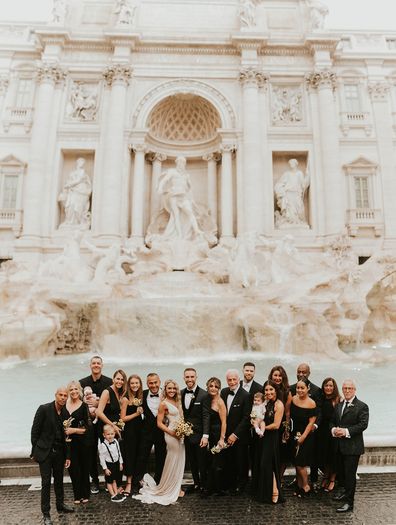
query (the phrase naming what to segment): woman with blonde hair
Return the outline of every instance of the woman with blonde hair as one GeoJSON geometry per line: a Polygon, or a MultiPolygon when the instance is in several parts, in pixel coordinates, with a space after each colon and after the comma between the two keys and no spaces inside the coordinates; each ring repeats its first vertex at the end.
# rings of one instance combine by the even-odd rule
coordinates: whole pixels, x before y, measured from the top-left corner
{"type": "Polygon", "coordinates": [[[165,381],[157,416],[157,426],[164,432],[167,449],[167,453],[161,478],[158,486],[152,477],[145,473],[143,480],[144,484],[140,490],[140,494],[133,497],[145,503],[157,503],[163,505],[168,505],[176,502],[178,498],[184,496],[181,486],[183,478],[185,462],[185,452],[183,439],[177,436],[175,430],[178,424],[183,418],[180,390],[178,384],[172,378],[165,381]]]}
{"type": "Polygon", "coordinates": [[[127,478],[127,483],[123,493],[127,498],[130,494],[132,489],[132,481],[138,476],[137,468],[138,454],[142,429],[143,399],[143,388],[141,378],[137,375],[133,374],[128,378],[126,388],[126,394],[121,403],[121,419],[125,424],[123,436],[123,443],[124,473],[127,478]]]}
{"type": "Polygon", "coordinates": [[[69,473],[72,483],[75,504],[88,503],[90,494],[89,470],[91,453],[89,449],[90,445],[89,433],[90,419],[88,406],[82,401],[83,393],[81,385],[78,381],[72,381],[67,385],[68,399],[66,403],[66,409],[68,413],[70,423],[69,427],[65,428],[66,440],[70,442],[71,463],[69,469],[69,473]]]}

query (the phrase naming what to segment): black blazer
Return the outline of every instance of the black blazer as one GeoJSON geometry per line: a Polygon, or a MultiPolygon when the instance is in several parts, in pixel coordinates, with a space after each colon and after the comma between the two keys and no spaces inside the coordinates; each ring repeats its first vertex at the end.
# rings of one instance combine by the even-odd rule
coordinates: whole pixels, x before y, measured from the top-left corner
{"type": "Polygon", "coordinates": [[[186,388],[183,389],[181,393],[181,397],[184,419],[193,425],[193,434],[188,438],[191,444],[199,444],[203,434],[209,435],[210,415],[209,409],[210,405],[209,397],[206,391],[205,391],[197,385],[195,393],[192,399],[188,411],[185,407],[186,388]]]}
{"type": "MultiPolygon", "coordinates": [[[[56,435],[57,415],[55,405],[55,401],[46,404],[40,405],[36,412],[31,429],[31,445],[32,443],[31,455],[39,464],[45,461],[50,453],[54,443],[56,435]]],[[[62,439],[63,451],[65,459],[70,458],[70,450],[65,441],[65,435],[62,431],[62,439]]],[[[68,414],[66,408],[62,407],[60,415],[62,421],[68,419],[68,414]]]]}
{"type": "Polygon", "coordinates": [[[360,455],[364,454],[364,449],[363,432],[368,427],[369,417],[369,409],[367,405],[355,397],[351,406],[345,408],[341,417],[343,402],[338,403],[335,408],[333,417],[330,424],[330,429],[336,427],[347,428],[351,437],[349,438],[334,438],[334,441],[339,452],[344,455],[360,455]]]}
{"type": "MultiPolygon", "coordinates": [[[[227,416],[226,438],[233,433],[238,437],[239,442],[247,444],[249,440],[250,417],[251,409],[250,395],[242,388],[240,387],[235,395],[227,416]]],[[[230,390],[228,387],[221,390],[221,396],[227,408],[227,398],[230,390]]]]}
{"type": "Polygon", "coordinates": [[[147,402],[147,398],[149,393],[149,389],[143,390],[143,401],[142,405],[144,416],[142,427],[142,439],[149,440],[153,442],[159,442],[164,441],[164,432],[158,428],[157,423],[157,418],[153,414],[149,408],[147,402]]]}
{"type": "MultiPolygon", "coordinates": [[[[252,404],[253,402],[253,398],[255,393],[259,392],[263,392],[263,385],[262,385],[257,382],[253,380],[251,385],[250,390],[248,393],[250,396],[250,400],[252,404]]],[[[241,380],[240,383],[240,387],[243,388],[243,380],[241,380]]]]}

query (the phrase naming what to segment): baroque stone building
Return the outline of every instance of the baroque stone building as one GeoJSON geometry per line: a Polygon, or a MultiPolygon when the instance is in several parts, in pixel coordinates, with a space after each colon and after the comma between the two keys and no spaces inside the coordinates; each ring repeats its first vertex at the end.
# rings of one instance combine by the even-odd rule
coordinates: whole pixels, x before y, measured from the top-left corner
{"type": "Polygon", "coordinates": [[[251,231],[266,238],[280,238],[290,232],[303,250],[320,250],[333,238],[347,232],[357,256],[369,256],[378,248],[396,248],[396,149],[396,34],[356,31],[341,34],[324,29],[326,10],[317,0],[199,0],[129,0],[55,0],[52,20],[45,24],[1,23],[0,28],[0,259],[36,260],[62,250],[64,236],[75,227],[84,229],[96,245],[104,246],[130,238],[135,245],[143,245],[150,224],[162,206],[157,189],[161,175],[181,156],[186,159],[195,201],[209,210],[221,243],[251,231]]]}

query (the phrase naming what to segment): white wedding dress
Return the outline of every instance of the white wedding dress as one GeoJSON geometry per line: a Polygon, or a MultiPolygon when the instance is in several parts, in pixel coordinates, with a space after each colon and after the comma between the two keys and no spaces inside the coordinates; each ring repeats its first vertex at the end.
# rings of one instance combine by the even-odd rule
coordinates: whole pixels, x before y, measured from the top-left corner
{"type": "MultiPolygon", "coordinates": [[[[144,486],[140,489],[139,494],[132,497],[147,504],[157,503],[161,505],[167,505],[175,503],[179,497],[183,478],[185,463],[185,449],[183,440],[178,439],[165,432],[165,439],[167,447],[167,453],[161,478],[157,486],[154,480],[149,474],[145,474],[143,478],[144,486]]],[[[171,403],[164,401],[168,409],[168,428],[176,428],[177,423],[181,417],[178,409],[171,403]]]]}

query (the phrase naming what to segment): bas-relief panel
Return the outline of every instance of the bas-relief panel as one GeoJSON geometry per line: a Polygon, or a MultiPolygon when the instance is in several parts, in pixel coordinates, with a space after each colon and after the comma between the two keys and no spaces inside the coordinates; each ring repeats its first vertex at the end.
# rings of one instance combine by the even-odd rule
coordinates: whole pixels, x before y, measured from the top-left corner
{"type": "Polygon", "coordinates": [[[272,9],[267,9],[267,24],[269,30],[281,30],[285,29],[297,31],[300,31],[300,22],[297,10],[296,8],[284,9],[272,9]]]}

